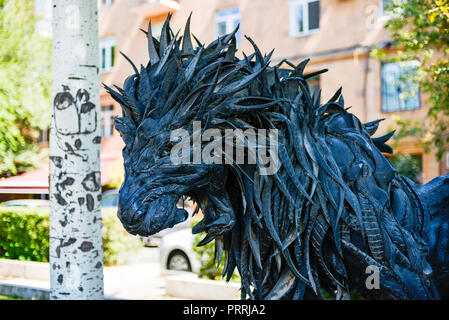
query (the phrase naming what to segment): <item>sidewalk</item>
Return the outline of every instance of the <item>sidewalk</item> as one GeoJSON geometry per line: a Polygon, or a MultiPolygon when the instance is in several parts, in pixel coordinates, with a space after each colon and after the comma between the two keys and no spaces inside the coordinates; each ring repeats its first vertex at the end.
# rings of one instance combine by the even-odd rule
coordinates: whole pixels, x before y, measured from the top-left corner
{"type": "MultiPolygon", "coordinates": [[[[108,267],[104,267],[104,284],[105,298],[112,299],[159,300],[164,299],[180,299],[166,295],[166,278],[171,276],[164,276],[160,274],[160,267],[155,256],[155,252],[144,248],[128,265],[108,267]]],[[[21,296],[20,292],[27,296],[38,298],[48,298],[49,294],[50,284],[48,280],[38,280],[7,276],[0,276],[0,294],[15,295],[21,296]]]]}
{"type": "MultiPolygon", "coordinates": [[[[166,286],[165,277],[160,275],[159,270],[155,265],[151,263],[139,264],[127,266],[107,267],[104,270],[104,284],[105,298],[112,299],[152,300],[180,299],[166,295],[165,286],[166,286]]],[[[36,280],[20,278],[6,277],[0,277],[1,294],[16,295],[20,296],[20,292],[24,291],[28,297],[28,294],[37,298],[48,298],[48,294],[50,287],[49,281],[36,280]]]]}
{"type": "MultiPolygon", "coordinates": [[[[126,264],[112,267],[105,267],[103,271],[104,277],[104,291],[105,299],[154,300],[179,300],[183,299],[206,300],[230,300],[239,299],[240,284],[200,279],[195,274],[187,272],[165,272],[161,275],[161,267],[159,263],[159,248],[143,248],[136,253],[132,253],[126,259],[126,264]]],[[[48,263],[29,262],[0,259],[0,294],[11,296],[15,295],[27,299],[50,299],[50,267],[48,263]]]]}
{"type": "Polygon", "coordinates": [[[104,273],[105,296],[122,299],[152,300],[169,299],[177,299],[166,295],[166,276],[160,276],[160,266],[153,263],[146,263],[127,266],[122,266],[105,268],[104,273]]]}

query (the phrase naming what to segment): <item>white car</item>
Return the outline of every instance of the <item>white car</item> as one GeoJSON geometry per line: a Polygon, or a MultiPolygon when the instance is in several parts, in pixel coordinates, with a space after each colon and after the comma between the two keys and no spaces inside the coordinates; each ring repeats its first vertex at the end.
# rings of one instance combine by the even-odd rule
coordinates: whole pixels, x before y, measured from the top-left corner
{"type": "Polygon", "coordinates": [[[188,201],[184,202],[184,204],[182,199],[180,199],[177,205],[179,208],[183,208],[187,211],[189,216],[186,221],[177,224],[171,228],[163,230],[153,235],[143,237],[142,235],[140,238],[143,242],[145,246],[150,247],[159,247],[161,244],[163,236],[164,237],[170,233],[178,231],[187,228],[191,228],[191,216],[194,211],[194,207],[192,203],[188,201]]]}
{"type": "Polygon", "coordinates": [[[161,243],[159,247],[160,251],[159,255],[162,273],[169,273],[179,271],[192,272],[199,273],[200,263],[192,248],[193,240],[192,228],[188,227],[165,234],[161,239],[161,243]]]}
{"type": "Polygon", "coordinates": [[[157,247],[161,246],[162,238],[171,233],[188,228],[190,228],[191,220],[189,215],[189,218],[185,221],[181,223],[177,224],[171,228],[167,229],[165,229],[153,235],[145,237],[140,237],[143,242],[145,246],[152,247],[157,247]]]}
{"type": "MultiPolygon", "coordinates": [[[[11,200],[0,203],[1,206],[17,206],[33,208],[39,207],[50,208],[50,201],[42,199],[17,199],[15,200],[11,200]]],[[[103,193],[102,196],[101,205],[103,208],[108,207],[117,207],[118,203],[118,189],[113,189],[103,193]]]]}
{"type": "Polygon", "coordinates": [[[49,200],[33,199],[19,199],[15,200],[11,200],[1,203],[2,206],[11,206],[18,207],[16,206],[33,208],[40,207],[47,208],[51,205],[50,204],[49,200]]]}

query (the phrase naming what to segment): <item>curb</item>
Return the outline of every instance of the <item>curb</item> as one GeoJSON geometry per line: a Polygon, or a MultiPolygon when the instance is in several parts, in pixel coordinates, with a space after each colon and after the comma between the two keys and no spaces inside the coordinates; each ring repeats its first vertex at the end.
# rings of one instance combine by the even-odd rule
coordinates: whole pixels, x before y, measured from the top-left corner
{"type": "Polygon", "coordinates": [[[0,259],[0,277],[3,276],[26,279],[46,281],[50,281],[50,268],[49,263],[41,262],[24,261],[5,259],[0,259]]]}
{"type": "MultiPolygon", "coordinates": [[[[24,299],[31,300],[50,300],[50,290],[48,289],[32,286],[24,285],[13,283],[5,283],[0,281],[0,294],[10,296],[16,296],[24,299]]],[[[126,299],[113,297],[111,296],[104,296],[104,300],[128,300],[126,299]]]]}
{"type": "Polygon", "coordinates": [[[236,283],[226,283],[225,281],[217,280],[213,280],[199,279],[196,275],[192,276],[182,275],[184,276],[171,276],[166,279],[166,293],[168,295],[180,298],[198,300],[236,300],[240,299],[240,285],[236,283]]]}
{"type": "Polygon", "coordinates": [[[11,296],[17,296],[24,299],[35,300],[49,300],[50,296],[50,291],[47,289],[35,287],[19,285],[18,284],[0,283],[0,294],[11,296]]]}

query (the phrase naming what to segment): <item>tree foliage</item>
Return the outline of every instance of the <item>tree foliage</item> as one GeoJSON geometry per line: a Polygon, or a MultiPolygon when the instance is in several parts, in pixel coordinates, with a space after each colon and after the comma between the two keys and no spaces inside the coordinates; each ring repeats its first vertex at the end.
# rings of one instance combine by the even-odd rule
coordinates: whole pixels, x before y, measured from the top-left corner
{"type": "Polygon", "coordinates": [[[105,185],[106,189],[119,189],[123,183],[124,179],[124,169],[123,158],[119,158],[110,165],[108,169],[108,175],[110,178],[109,182],[105,185]]]}
{"type": "Polygon", "coordinates": [[[383,50],[375,53],[382,59],[409,60],[418,58],[420,62],[419,70],[416,76],[422,90],[428,94],[428,101],[430,105],[428,112],[427,119],[429,130],[422,136],[427,146],[435,150],[439,159],[446,149],[449,142],[448,130],[449,126],[449,62],[448,58],[449,48],[449,0],[393,0],[386,8],[390,18],[384,26],[392,32],[391,36],[395,43],[395,48],[394,52],[383,50]]]}
{"type": "Polygon", "coordinates": [[[419,174],[422,170],[422,163],[416,158],[409,154],[397,154],[391,158],[391,161],[399,173],[404,176],[412,180],[416,183],[422,183],[421,178],[419,174]]]}
{"type": "Polygon", "coordinates": [[[33,1],[21,0],[0,0],[0,176],[9,175],[29,169],[37,164],[39,149],[36,142],[40,129],[45,129],[49,127],[51,112],[50,104],[51,94],[51,40],[39,35],[35,28],[35,24],[39,17],[34,15],[34,6],[33,1]]]}
{"type": "MultiPolygon", "coordinates": [[[[217,257],[217,253],[215,250],[215,242],[210,242],[202,246],[198,246],[198,245],[204,237],[206,233],[203,232],[195,235],[193,239],[192,247],[196,257],[200,261],[199,278],[205,278],[211,280],[218,280],[223,279],[223,271],[225,259],[224,255],[222,255],[219,266],[218,263],[219,257],[217,257]]],[[[231,277],[231,281],[236,281],[240,280],[240,276],[236,270],[231,277]]],[[[191,226],[193,228],[200,220],[199,218],[193,218],[191,226]]]]}

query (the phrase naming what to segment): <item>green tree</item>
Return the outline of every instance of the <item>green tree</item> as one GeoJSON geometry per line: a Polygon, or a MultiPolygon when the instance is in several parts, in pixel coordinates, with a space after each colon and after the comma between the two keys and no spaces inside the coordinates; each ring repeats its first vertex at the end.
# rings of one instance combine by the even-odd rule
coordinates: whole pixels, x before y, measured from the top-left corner
{"type": "Polygon", "coordinates": [[[407,154],[397,154],[390,159],[393,164],[399,173],[400,174],[412,180],[417,183],[423,183],[420,180],[419,174],[422,170],[422,163],[415,157],[411,155],[407,154]]]}
{"type": "MultiPolygon", "coordinates": [[[[217,280],[224,279],[222,275],[225,262],[225,258],[224,253],[221,259],[220,265],[217,266],[218,260],[217,254],[219,254],[215,252],[215,241],[210,242],[205,245],[201,246],[196,245],[205,237],[206,233],[204,232],[195,235],[193,240],[192,247],[194,252],[200,263],[199,277],[208,279],[213,280],[217,280]]],[[[240,281],[240,276],[237,270],[235,270],[231,278],[231,281],[240,281]]],[[[196,217],[192,219],[191,228],[202,220],[196,217]]]]}
{"type": "Polygon", "coordinates": [[[50,103],[51,99],[51,40],[40,36],[35,29],[35,23],[40,18],[34,15],[34,1],[22,0],[0,0],[0,176],[5,176],[24,171],[37,165],[41,153],[36,143],[40,129],[47,129],[50,123],[51,113],[50,103]]]}
{"type": "Polygon", "coordinates": [[[430,106],[426,120],[428,128],[427,132],[421,135],[426,147],[435,150],[439,159],[449,145],[449,62],[448,58],[449,48],[449,0],[392,0],[386,8],[390,17],[385,26],[391,32],[391,36],[394,41],[394,50],[375,50],[373,54],[382,60],[394,60],[399,61],[419,58],[420,64],[417,74],[412,77],[419,82],[421,89],[429,95],[430,106]]]}

